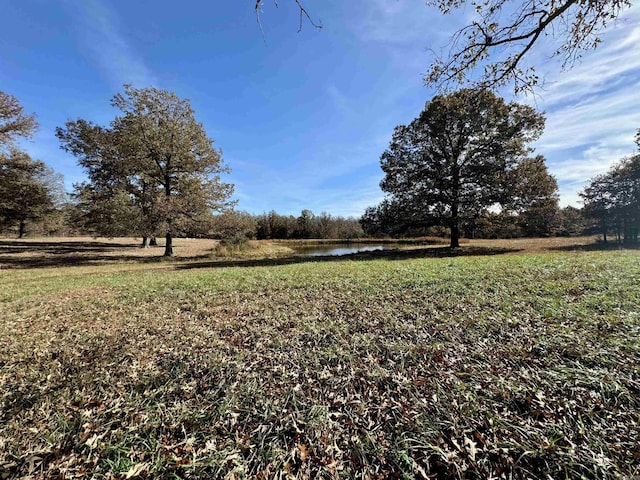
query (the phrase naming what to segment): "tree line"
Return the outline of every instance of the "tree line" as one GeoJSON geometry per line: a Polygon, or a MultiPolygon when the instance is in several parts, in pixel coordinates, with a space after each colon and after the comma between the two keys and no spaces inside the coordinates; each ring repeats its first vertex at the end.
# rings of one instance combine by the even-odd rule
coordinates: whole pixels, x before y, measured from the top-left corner
{"type": "Polygon", "coordinates": [[[318,215],[307,209],[303,209],[299,216],[289,215],[281,215],[274,211],[257,215],[253,215],[246,212],[228,211],[212,217],[212,224],[208,234],[214,238],[240,241],[247,239],[339,239],[345,240],[361,238],[365,236],[360,220],[353,217],[334,216],[324,211],[318,215]]]}
{"type": "MultiPolygon", "coordinates": [[[[111,101],[120,112],[108,126],[100,126],[84,119],[70,121],[55,131],[64,150],[74,155],[88,177],[86,181],[76,185],[70,197],[65,193],[61,176],[17,147],[17,139],[32,136],[37,127],[34,115],[26,115],[16,99],[0,91],[0,232],[15,232],[20,238],[27,233],[141,237],[143,247],[154,243],[156,236],[165,236],[165,255],[172,255],[172,236],[205,237],[242,241],[246,239],[351,239],[363,237],[449,236],[453,247],[458,247],[460,238],[491,238],[575,235],[598,232],[607,240],[612,234],[620,243],[637,243],[640,218],[640,153],[622,160],[607,173],[594,178],[581,194],[585,208],[558,207],[558,183],[548,170],[543,156],[536,154],[530,144],[543,132],[544,116],[529,106],[508,102],[487,89],[465,89],[432,98],[414,121],[397,127],[379,162],[385,175],[380,186],[387,196],[379,205],[368,208],[359,220],[303,210],[299,216],[278,214],[274,211],[257,215],[234,210],[233,185],[222,181],[221,175],[229,171],[201,123],[197,122],[189,102],[164,89],[127,87],[111,101]]],[[[640,149],[640,130],[636,140],[640,149]]]]}
{"type": "Polygon", "coordinates": [[[596,176],[580,194],[583,200],[585,214],[596,223],[598,231],[602,234],[604,242],[608,242],[608,236],[613,235],[617,243],[637,245],[640,228],[640,129],[636,136],[636,143],[638,147],[638,153],[622,160],[612,166],[607,173],[596,176]]]}

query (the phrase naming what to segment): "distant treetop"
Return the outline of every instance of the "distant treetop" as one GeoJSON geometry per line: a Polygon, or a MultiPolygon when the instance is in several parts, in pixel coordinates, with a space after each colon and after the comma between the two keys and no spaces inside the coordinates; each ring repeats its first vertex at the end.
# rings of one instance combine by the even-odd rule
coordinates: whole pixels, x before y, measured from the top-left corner
{"type": "Polygon", "coordinates": [[[37,129],[37,123],[35,119],[35,115],[25,115],[22,107],[15,97],[0,90],[0,149],[5,149],[14,145],[15,140],[19,137],[31,137],[37,129]]]}

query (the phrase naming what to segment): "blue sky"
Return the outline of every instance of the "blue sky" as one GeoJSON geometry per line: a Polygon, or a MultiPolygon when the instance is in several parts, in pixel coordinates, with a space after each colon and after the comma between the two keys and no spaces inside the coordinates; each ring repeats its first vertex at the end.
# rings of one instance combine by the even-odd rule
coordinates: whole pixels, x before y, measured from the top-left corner
{"type": "MultiPolygon", "coordinates": [[[[27,112],[36,112],[41,128],[33,140],[24,143],[25,150],[64,175],[67,188],[84,178],[73,157],[60,150],[53,131],[70,119],[84,118],[105,125],[118,113],[110,105],[110,99],[125,83],[169,89],[188,99],[233,172],[225,179],[235,184],[239,209],[255,213],[271,210],[296,215],[304,208],[333,214],[359,216],[366,207],[381,201],[379,156],[387,146],[395,125],[408,123],[416,117],[435,92],[422,84],[432,50],[446,48],[450,35],[470,17],[464,9],[447,18],[416,0],[307,0],[304,5],[324,27],[318,31],[306,23],[298,34],[298,13],[292,0],[279,0],[279,9],[266,0],[261,17],[265,40],[255,20],[251,0],[225,1],[24,0],[3,2],[3,27],[0,31],[0,89],[17,97],[27,112]]],[[[562,205],[579,205],[577,193],[591,176],[606,171],[613,162],[634,152],[633,138],[640,124],[640,9],[634,5],[605,33],[603,45],[584,55],[580,64],[563,73],[544,45],[531,56],[547,82],[535,97],[518,98],[546,112],[548,127],[536,146],[559,181],[562,205]]]]}

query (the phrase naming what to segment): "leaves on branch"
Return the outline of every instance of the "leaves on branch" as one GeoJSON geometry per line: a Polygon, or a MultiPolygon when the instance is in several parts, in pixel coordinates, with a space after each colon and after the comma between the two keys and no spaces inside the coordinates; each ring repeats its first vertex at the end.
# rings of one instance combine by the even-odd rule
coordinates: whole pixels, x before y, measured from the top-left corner
{"type": "Polygon", "coordinates": [[[601,41],[601,32],[626,8],[631,6],[630,0],[602,0],[598,1],[566,0],[486,0],[469,2],[462,0],[429,0],[426,4],[438,8],[445,15],[469,3],[476,11],[476,19],[456,33],[451,39],[450,50],[446,55],[436,57],[425,77],[426,84],[446,89],[455,84],[489,88],[499,87],[512,83],[516,93],[533,90],[541,81],[534,65],[526,65],[523,61],[535,45],[540,43],[542,37],[552,36],[557,46],[552,55],[562,59],[562,68],[572,67],[584,51],[596,48],[601,41]]]}

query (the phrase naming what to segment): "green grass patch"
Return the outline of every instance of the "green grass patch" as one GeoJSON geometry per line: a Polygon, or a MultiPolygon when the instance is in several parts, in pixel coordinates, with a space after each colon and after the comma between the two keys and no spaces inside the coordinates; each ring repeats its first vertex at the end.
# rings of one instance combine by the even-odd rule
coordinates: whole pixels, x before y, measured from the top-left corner
{"type": "Polygon", "coordinates": [[[640,256],[636,251],[555,253],[390,260],[315,262],[253,267],[121,270],[114,266],[0,271],[0,477],[128,478],[628,478],[640,475],[640,256]]]}

